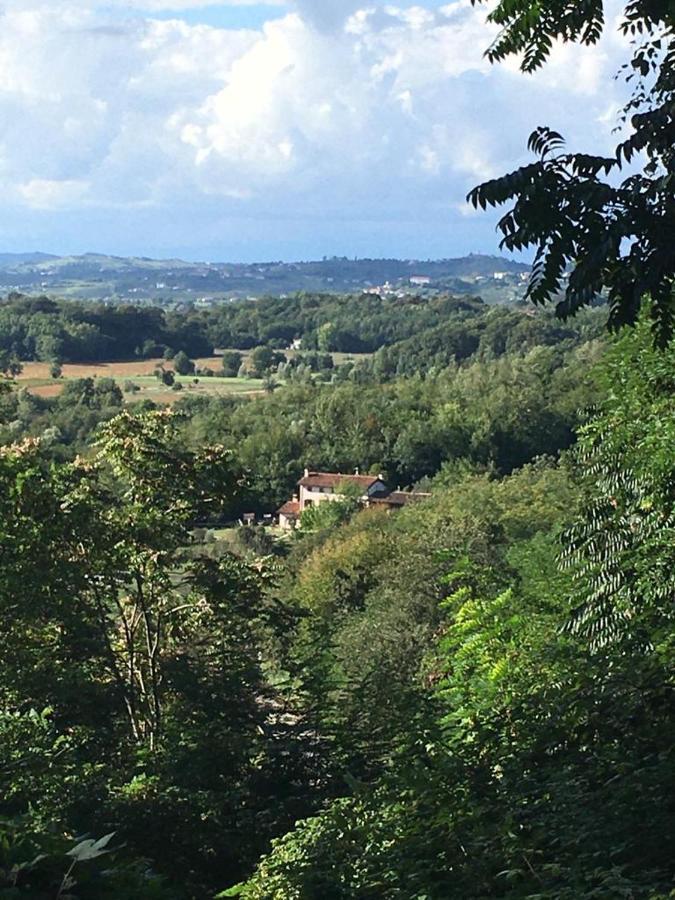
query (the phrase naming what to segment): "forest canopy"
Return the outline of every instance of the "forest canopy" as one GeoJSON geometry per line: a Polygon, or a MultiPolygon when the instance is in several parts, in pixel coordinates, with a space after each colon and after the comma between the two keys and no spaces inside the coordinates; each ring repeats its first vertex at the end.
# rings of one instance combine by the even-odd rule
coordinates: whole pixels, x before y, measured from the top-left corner
{"type": "MultiPolygon", "coordinates": [[[[297,297],[184,315],[11,298],[0,309],[4,339],[0,410],[0,899],[67,900],[242,898],[246,900],[591,900],[599,898],[670,900],[675,896],[675,346],[672,336],[673,4],[662,0],[630,0],[625,29],[637,39],[631,65],[638,75],[631,135],[615,160],[561,154],[561,137],[542,127],[530,141],[538,163],[475,190],[478,206],[516,201],[502,223],[507,245],[538,247],[529,294],[540,303],[554,298],[571,269],[556,319],[541,310],[489,309],[470,299],[297,297]],[[57,359],[112,340],[117,352],[145,354],[139,336],[187,357],[199,347],[257,351],[283,383],[252,399],[185,397],[169,408],[128,402],[113,379],[75,381],[56,398],[40,399],[12,383],[21,356],[57,359]],[[324,503],[294,531],[232,523],[243,509],[267,510],[290,495],[304,465],[378,473],[419,493],[396,512],[356,495],[324,503]],[[645,168],[618,186],[608,175],[637,149],[645,152],[645,168]],[[295,365],[274,355],[297,338],[315,356],[295,365]],[[345,342],[369,353],[359,362],[332,359],[345,342]],[[605,335],[602,290],[619,335],[605,335]]],[[[490,16],[505,29],[489,53],[496,60],[519,52],[525,70],[543,65],[555,39],[597,42],[604,25],[604,4],[499,0],[490,16]]]]}
{"type": "MultiPolygon", "coordinates": [[[[464,406],[435,392],[458,389],[451,379],[400,380],[387,414],[429,389],[431,415],[476,416],[467,456],[450,457],[427,484],[431,497],[396,514],[352,508],[341,518],[300,531],[289,543],[243,529],[235,542],[200,543],[193,525],[236,507],[253,471],[237,450],[213,442],[225,430],[214,420],[186,428],[182,413],[126,411],[98,429],[87,456],[55,463],[48,446],[31,438],[0,453],[2,491],[0,593],[4,663],[1,690],[2,870],[0,888],[30,897],[53,897],[62,882],[81,898],[242,896],[278,900],[294,897],[559,897],[628,896],[665,899],[672,892],[673,822],[672,612],[675,356],[653,349],[647,322],[593,361],[596,410],[581,428],[578,446],[560,454],[553,443],[541,457],[531,422],[524,427],[523,457],[500,472],[471,457],[490,432],[503,434],[505,398],[514,396],[514,415],[540,398],[542,414],[576,398],[569,381],[584,346],[573,351],[556,399],[542,389],[542,352],[474,363],[454,375],[472,390],[464,406]],[[487,385],[508,371],[518,378],[494,396],[487,385]]],[[[279,437],[293,391],[261,400],[279,406],[279,437]]],[[[352,385],[340,399],[345,414],[363,389],[352,385]]],[[[305,408],[313,387],[298,395],[310,422],[324,414],[305,408]]],[[[276,463],[270,455],[257,477],[265,485],[276,463]]],[[[430,434],[427,411],[420,417],[419,447],[430,434]]],[[[335,428],[328,419],[325,452],[335,428]]],[[[548,419],[541,434],[555,439],[548,419]]]]}

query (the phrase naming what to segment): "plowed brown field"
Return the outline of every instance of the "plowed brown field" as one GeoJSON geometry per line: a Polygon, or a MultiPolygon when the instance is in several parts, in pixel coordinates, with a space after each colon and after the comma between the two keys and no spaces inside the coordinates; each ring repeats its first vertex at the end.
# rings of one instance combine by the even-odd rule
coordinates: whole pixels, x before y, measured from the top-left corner
{"type": "MultiPolygon", "coordinates": [[[[172,363],[159,359],[125,362],[66,364],[62,366],[62,375],[64,379],[91,377],[133,378],[135,376],[152,375],[155,369],[159,364],[163,364],[167,370],[172,368],[172,363]]],[[[16,379],[18,382],[50,378],[50,364],[41,362],[28,362],[24,364],[23,373],[16,379]]],[[[196,360],[196,364],[201,367],[208,367],[217,372],[222,367],[222,361],[219,357],[196,360]]]]}

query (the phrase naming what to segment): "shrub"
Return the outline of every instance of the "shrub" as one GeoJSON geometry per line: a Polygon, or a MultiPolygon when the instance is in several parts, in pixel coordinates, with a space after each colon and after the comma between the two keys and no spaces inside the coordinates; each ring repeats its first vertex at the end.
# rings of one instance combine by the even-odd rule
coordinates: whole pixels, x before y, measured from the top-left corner
{"type": "Polygon", "coordinates": [[[175,372],[180,375],[187,375],[192,374],[195,370],[195,366],[184,351],[180,351],[175,356],[173,362],[175,372]]]}

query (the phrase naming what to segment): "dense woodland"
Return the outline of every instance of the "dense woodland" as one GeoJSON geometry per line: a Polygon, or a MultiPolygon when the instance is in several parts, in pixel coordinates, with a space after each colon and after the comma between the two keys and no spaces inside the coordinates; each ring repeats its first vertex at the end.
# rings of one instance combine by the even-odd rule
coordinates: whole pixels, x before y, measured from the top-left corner
{"type": "MultiPolygon", "coordinates": [[[[287,360],[283,353],[262,345],[252,352],[250,366],[261,365],[261,376],[273,372],[272,393],[256,398],[181,396],[173,408],[186,444],[197,448],[217,441],[229,450],[247,476],[247,485],[237,501],[240,512],[247,509],[268,513],[289,497],[305,466],[349,472],[356,468],[381,472],[396,486],[411,487],[461,460],[480,470],[506,474],[539,455],[553,455],[572,444],[579,416],[597,396],[589,374],[604,345],[605,309],[593,309],[566,326],[544,312],[531,316],[524,309],[488,308],[479,304],[466,315],[463,306],[445,321],[391,345],[380,345],[374,355],[334,365],[332,355],[304,350],[287,360]]],[[[62,461],[90,451],[99,424],[119,414],[127,398],[113,379],[101,377],[66,380],[59,397],[41,398],[22,388],[0,395],[0,442],[7,444],[27,437],[40,439],[45,452],[62,461]]],[[[407,310],[403,305],[399,324],[389,311],[391,330],[407,328],[407,310]]],[[[30,328],[33,318],[42,319],[29,300],[22,317],[30,328]]],[[[149,412],[153,404],[143,400],[134,409],[149,412]]],[[[223,366],[231,364],[232,351],[223,356],[223,366]]],[[[324,298],[329,309],[342,300],[324,298]]],[[[230,374],[234,374],[241,361],[240,353],[230,374]]]]}
{"type": "MultiPolygon", "coordinates": [[[[0,897],[32,900],[239,897],[249,900],[590,900],[675,898],[675,356],[672,257],[675,61],[673,4],[630,0],[624,30],[638,38],[632,68],[639,76],[627,141],[611,159],[565,154],[561,136],[542,128],[530,139],[537,163],[475,189],[476,205],[515,203],[500,223],[507,247],[537,247],[529,295],[538,305],[555,299],[559,318],[447,299],[386,304],[365,298],[298,297],[289,300],[278,323],[265,304],[226,308],[211,316],[149,313],[155,324],[131,337],[131,323],[147,314],[9,298],[0,333],[8,331],[0,396],[0,897]],[[151,339],[174,351],[195,352],[182,335],[244,349],[249,336],[277,371],[278,385],[256,399],[181,399],[172,410],[128,403],[114,380],[71,381],[57,399],[39,400],[11,383],[17,356],[62,357],[37,341],[46,334],[119,336],[116,353],[151,339]],[[245,507],[268,509],[287,496],[304,465],[383,472],[391,482],[422,487],[429,496],[394,513],[362,508],[353,497],[312,510],[292,535],[241,527],[227,539],[207,540],[211,526],[227,523],[245,507]],[[374,355],[331,367],[318,362],[347,327],[374,355]],[[274,358],[275,341],[294,338],[319,355],[296,365],[274,358]],[[621,183],[602,180],[639,149],[648,163],[621,183]],[[294,334],[275,334],[287,315],[294,334]],[[592,306],[604,288],[607,307],[592,306]]],[[[603,29],[603,5],[502,0],[490,15],[504,29],[489,52],[494,60],[517,52],[526,71],[542,65],[556,38],[594,42],[603,29]]]]}
{"type": "Polygon", "coordinates": [[[382,383],[294,384],[254,401],[214,401],[175,412],[120,409],[117,396],[57,403],[94,418],[82,433],[82,456],[60,462],[48,437],[24,439],[2,450],[1,582],[3,667],[0,760],[2,827],[0,896],[75,897],[206,897],[219,892],[253,898],[669,896],[674,856],[672,670],[674,354],[655,350],[646,325],[604,348],[596,339],[564,351],[546,347],[382,383]],[[194,542],[194,524],[227,519],[253,493],[261,503],[283,497],[305,455],[325,467],[375,466],[431,490],[430,499],[392,515],[347,504],[330,518],[312,517],[289,542],[243,528],[235,544],[194,542]]]}
{"type": "MultiPolygon", "coordinates": [[[[58,301],[46,297],[30,298],[14,293],[0,303],[0,353],[24,361],[92,362],[156,357],[182,351],[191,357],[212,356],[214,348],[248,350],[261,346],[286,349],[293,341],[300,341],[303,349],[327,352],[370,353],[409,339],[427,345],[435,344],[443,363],[454,357],[461,359],[474,353],[482,333],[487,330],[485,341],[497,346],[501,340],[499,318],[490,320],[488,308],[478,299],[450,296],[426,298],[411,296],[381,298],[375,294],[351,295],[300,294],[284,299],[266,298],[222,304],[210,310],[166,311],[162,308],[58,301]],[[465,342],[455,346],[455,329],[465,342]]],[[[520,335],[513,334],[511,341],[543,341],[535,332],[548,329],[548,341],[573,336],[579,329],[548,321],[533,325],[511,313],[509,321],[521,321],[520,335]]],[[[511,336],[513,324],[506,328],[511,336]]]]}

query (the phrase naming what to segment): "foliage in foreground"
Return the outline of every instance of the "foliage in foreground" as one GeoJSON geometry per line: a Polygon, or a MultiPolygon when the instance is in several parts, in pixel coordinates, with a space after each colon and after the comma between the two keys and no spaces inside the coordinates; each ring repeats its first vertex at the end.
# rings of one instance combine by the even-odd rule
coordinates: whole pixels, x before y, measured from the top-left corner
{"type": "Polygon", "coordinates": [[[236,495],[239,477],[230,457],[218,448],[189,452],[176,440],[175,419],[166,413],[140,417],[123,414],[101,431],[98,456],[65,465],[52,465],[34,441],[8,448],[0,454],[0,641],[3,647],[3,673],[0,691],[0,813],[6,817],[26,816],[26,827],[41,835],[55,827],[70,834],[117,832],[136,855],[161,861],[162,872],[179,880],[182,889],[199,897],[216,880],[251,866],[271,835],[297,815],[295,795],[302,777],[283,753],[284,733],[268,727],[268,691],[260,664],[265,620],[275,613],[265,605],[266,570],[226,553],[217,560],[186,552],[193,521],[219,509],[236,495]]]}
{"type": "MultiPolygon", "coordinates": [[[[632,53],[624,68],[627,80],[634,83],[633,95],[622,111],[621,122],[627,134],[610,157],[563,151],[564,139],[549,127],[540,127],[530,136],[529,147],[537,156],[536,161],[509,174],[476,187],[468,197],[475,207],[498,206],[515,201],[498,224],[503,235],[502,246],[514,252],[533,247],[537,248],[527,296],[539,305],[555,299],[559,317],[567,319],[606,289],[610,308],[610,326],[634,325],[647,301],[657,345],[666,347],[675,329],[675,259],[672,252],[672,236],[675,229],[675,207],[672,202],[675,159],[675,8],[671,0],[627,0],[620,30],[632,42],[632,53]],[[618,181],[626,166],[637,168],[618,181]]],[[[499,0],[488,17],[503,28],[487,55],[494,62],[516,55],[524,72],[532,72],[545,63],[557,39],[595,45],[605,26],[605,4],[600,0],[571,4],[565,0],[499,0]]]]}
{"type": "MultiPolygon", "coordinates": [[[[549,532],[535,525],[531,535],[512,533],[490,565],[475,543],[463,558],[451,547],[448,561],[453,563],[427,648],[408,677],[408,707],[384,747],[373,737],[368,749],[378,761],[316,817],[300,823],[262,862],[254,878],[235,890],[250,900],[377,897],[487,898],[667,897],[673,889],[675,848],[675,711],[673,707],[673,521],[675,486],[673,382],[675,348],[665,355],[649,350],[649,333],[645,327],[615,347],[604,373],[611,390],[583,436],[573,465],[581,477],[581,512],[573,528],[574,574],[561,573],[557,564],[564,514],[549,532]],[[594,622],[590,641],[586,623],[594,622]]],[[[364,686],[352,677],[332,696],[337,713],[357,701],[364,686]]],[[[382,720],[394,713],[384,686],[379,697],[382,720]]],[[[347,770],[358,772],[354,754],[345,758],[347,770]]],[[[491,520],[501,522],[496,505],[491,520]]]]}
{"type": "Polygon", "coordinates": [[[101,428],[96,456],[55,464],[35,441],[8,447],[0,455],[0,590],[3,675],[0,691],[0,800],[3,890],[42,900],[56,898],[76,842],[114,835],[100,858],[76,862],[70,893],[79,900],[142,896],[201,898],[229,884],[244,898],[279,900],[334,898],[563,898],[624,896],[654,900],[672,892],[675,859],[673,656],[674,354],[654,351],[646,325],[615,344],[597,375],[605,395],[583,430],[578,451],[534,461],[502,477],[466,463],[447,467],[431,482],[432,496],[399,512],[336,510],[341,522],[310,518],[283,556],[265,558],[269,545],[213,555],[190,543],[191,528],[234,499],[242,486],[238,464],[224,448],[189,449],[174,414],[120,415],[101,428]]]}
{"type": "Polygon", "coordinates": [[[99,839],[88,838],[74,839],[55,831],[37,834],[19,821],[0,822],[0,899],[7,900],[17,897],[29,900],[73,900],[80,897],[95,900],[170,900],[177,895],[144,862],[126,859],[123,849],[115,845],[115,835],[111,833],[99,839]]]}

